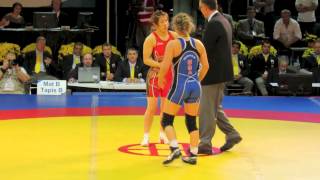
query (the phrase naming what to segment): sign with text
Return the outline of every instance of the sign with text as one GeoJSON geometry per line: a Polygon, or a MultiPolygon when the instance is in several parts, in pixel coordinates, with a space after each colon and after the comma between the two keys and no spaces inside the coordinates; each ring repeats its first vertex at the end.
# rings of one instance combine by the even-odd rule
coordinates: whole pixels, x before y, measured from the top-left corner
{"type": "Polygon", "coordinates": [[[37,94],[40,95],[59,95],[66,94],[66,92],[67,84],[65,80],[42,80],[37,83],[37,94]]]}

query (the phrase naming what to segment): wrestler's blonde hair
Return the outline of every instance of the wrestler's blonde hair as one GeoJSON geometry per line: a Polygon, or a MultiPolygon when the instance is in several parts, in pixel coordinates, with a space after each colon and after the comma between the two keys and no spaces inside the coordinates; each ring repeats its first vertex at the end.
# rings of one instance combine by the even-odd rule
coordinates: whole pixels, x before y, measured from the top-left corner
{"type": "Polygon", "coordinates": [[[172,24],[173,29],[178,32],[184,34],[189,34],[194,31],[195,27],[195,26],[192,19],[188,14],[184,13],[179,13],[173,17],[172,24]]]}

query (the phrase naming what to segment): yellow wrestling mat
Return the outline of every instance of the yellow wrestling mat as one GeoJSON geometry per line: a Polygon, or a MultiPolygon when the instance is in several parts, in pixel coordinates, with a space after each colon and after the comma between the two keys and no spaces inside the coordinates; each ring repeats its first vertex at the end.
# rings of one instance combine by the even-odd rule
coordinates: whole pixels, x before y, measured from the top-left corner
{"type": "MultiPolygon", "coordinates": [[[[212,179],[223,180],[320,180],[320,144],[318,138],[320,134],[320,124],[312,123],[275,121],[231,118],[232,122],[242,135],[243,141],[228,152],[212,156],[199,157],[197,166],[185,164],[180,160],[175,161],[167,167],[161,164],[169,152],[166,145],[155,145],[153,151],[160,156],[150,156],[150,150],[136,145],[141,142],[143,127],[143,116],[99,116],[97,117],[74,117],[46,118],[0,121],[0,135],[1,139],[0,160],[0,180],[90,180],[101,179],[105,180],[128,179],[149,179],[178,180],[182,179],[203,180],[212,179]],[[120,152],[121,147],[127,149],[128,153],[120,152]]],[[[178,116],[175,121],[175,126],[177,130],[178,139],[180,143],[188,143],[188,137],[183,118],[178,116]]],[[[151,142],[158,142],[159,118],[155,119],[151,134],[151,142]]],[[[221,132],[217,131],[213,145],[219,148],[224,142],[224,138],[221,132]]]]}

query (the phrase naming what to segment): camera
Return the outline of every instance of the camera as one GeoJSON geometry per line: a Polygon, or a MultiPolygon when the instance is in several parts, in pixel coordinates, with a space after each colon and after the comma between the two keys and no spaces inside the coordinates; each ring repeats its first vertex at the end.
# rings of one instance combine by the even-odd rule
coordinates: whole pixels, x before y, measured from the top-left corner
{"type": "Polygon", "coordinates": [[[10,65],[13,66],[20,64],[18,63],[20,62],[16,59],[14,59],[10,61],[10,65]]]}

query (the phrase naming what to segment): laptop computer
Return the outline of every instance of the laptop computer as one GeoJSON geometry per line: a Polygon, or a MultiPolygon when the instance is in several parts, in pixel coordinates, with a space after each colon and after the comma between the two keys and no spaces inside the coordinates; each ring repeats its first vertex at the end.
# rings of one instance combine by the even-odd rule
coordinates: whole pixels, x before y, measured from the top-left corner
{"type": "Polygon", "coordinates": [[[79,67],[78,72],[78,82],[81,83],[98,83],[100,80],[100,67],[79,67]]]}
{"type": "Polygon", "coordinates": [[[313,93],[312,92],[312,88],[313,76],[312,74],[296,73],[287,73],[283,74],[280,74],[279,77],[279,81],[278,83],[280,87],[287,87],[289,92],[290,92],[295,95],[298,94],[303,94],[301,95],[313,93]]]}

